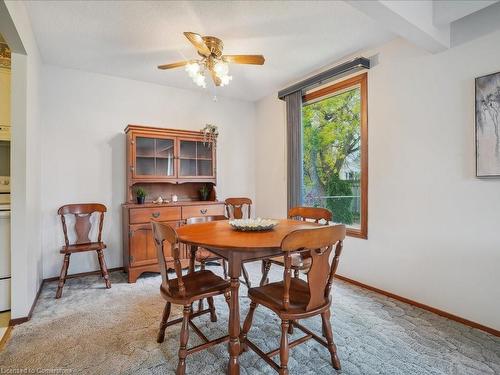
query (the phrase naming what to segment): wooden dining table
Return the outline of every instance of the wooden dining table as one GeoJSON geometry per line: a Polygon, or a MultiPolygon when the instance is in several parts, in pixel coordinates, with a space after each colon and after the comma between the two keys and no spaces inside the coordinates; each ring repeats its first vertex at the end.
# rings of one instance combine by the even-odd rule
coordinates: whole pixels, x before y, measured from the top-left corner
{"type": "Polygon", "coordinates": [[[230,280],[231,296],[229,304],[229,340],[228,349],[230,357],[227,374],[236,375],[240,374],[239,362],[240,348],[239,336],[240,332],[239,280],[243,262],[260,260],[281,255],[281,242],[286,235],[295,230],[309,228],[319,225],[314,223],[285,219],[279,221],[278,225],[271,230],[260,232],[248,232],[236,231],[230,226],[228,221],[217,221],[181,226],[177,231],[179,242],[190,246],[190,272],[194,272],[195,264],[195,254],[199,247],[205,248],[227,260],[230,280]]]}

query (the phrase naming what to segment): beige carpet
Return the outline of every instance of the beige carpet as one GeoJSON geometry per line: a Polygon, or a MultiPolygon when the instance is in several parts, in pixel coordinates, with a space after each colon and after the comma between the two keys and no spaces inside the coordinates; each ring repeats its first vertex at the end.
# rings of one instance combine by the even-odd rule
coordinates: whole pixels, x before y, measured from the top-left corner
{"type": "MultiPolygon", "coordinates": [[[[136,284],[128,284],[123,272],[113,272],[112,276],[113,288],[107,291],[97,275],[68,280],[61,300],[54,300],[56,282],[45,284],[31,321],[14,328],[11,338],[0,355],[0,373],[7,373],[8,369],[28,369],[32,371],[43,369],[61,369],[60,373],[105,374],[173,374],[177,363],[179,325],[167,329],[165,343],[157,344],[155,340],[163,305],[159,292],[160,277],[153,274],[140,278],[136,284]]],[[[332,323],[344,374],[500,374],[500,338],[498,338],[382,296],[338,281],[334,288],[332,323]]],[[[335,374],[330,364],[328,351],[312,340],[291,350],[290,374],[335,374]]],[[[187,374],[224,374],[228,357],[226,345],[223,344],[188,357],[187,374]]],[[[276,316],[260,306],[256,312],[253,327],[249,334],[253,341],[265,351],[273,349],[279,344],[279,325],[276,316]]],[[[227,332],[227,306],[223,298],[216,298],[219,321],[212,324],[206,316],[197,319],[200,327],[212,339],[227,332]]],[[[241,355],[241,374],[275,374],[273,370],[252,351],[241,355]]],[[[255,263],[248,266],[253,279],[257,283],[261,267],[255,263]]],[[[303,323],[320,333],[320,318],[313,318],[303,323]]],[[[248,299],[242,298],[243,319],[248,307],[248,299]]],[[[196,335],[190,334],[190,345],[200,343],[196,335]]],[[[274,266],[271,279],[276,279],[282,275],[274,266]]],[[[171,313],[179,317],[181,310],[177,308],[171,313]]],[[[210,267],[219,273],[221,267],[210,267]]],[[[243,297],[247,293],[242,286],[243,297]]]]}

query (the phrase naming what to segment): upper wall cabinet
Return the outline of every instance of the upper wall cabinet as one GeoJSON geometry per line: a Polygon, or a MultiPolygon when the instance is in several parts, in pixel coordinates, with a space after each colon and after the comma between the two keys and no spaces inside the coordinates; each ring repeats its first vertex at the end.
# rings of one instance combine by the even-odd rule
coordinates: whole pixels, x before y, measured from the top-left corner
{"type": "Polygon", "coordinates": [[[156,128],[143,126],[129,125],[125,130],[127,136],[128,168],[127,175],[131,184],[147,182],[168,182],[172,183],[199,182],[216,183],[216,154],[212,142],[204,143],[202,133],[195,131],[190,131],[156,128]]]}
{"type": "Polygon", "coordinates": [[[11,73],[10,69],[0,67],[0,127],[7,127],[11,126],[10,102],[11,90],[11,73]]]}

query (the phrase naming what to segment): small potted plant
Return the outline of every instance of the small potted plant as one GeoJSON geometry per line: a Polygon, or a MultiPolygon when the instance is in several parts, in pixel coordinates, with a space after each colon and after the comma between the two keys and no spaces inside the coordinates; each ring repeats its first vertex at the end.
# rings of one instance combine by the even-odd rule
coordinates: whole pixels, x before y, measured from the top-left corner
{"type": "Polygon", "coordinates": [[[145,202],[146,192],[143,187],[138,187],[136,190],[136,195],[137,203],[140,204],[144,204],[145,202]]]}
{"type": "Polygon", "coordinates": [[[214,147],[216,147],[217,139],[217,138],[219,134],[217,125],[210,124],[206,124],[206,125],[202,130],[201,128],[201,132],[203,135],[203,141],[204,145],[208,145],[206,144],[212,145],[212,143],[214,147]]]}
{"type": "Polygon", "coordinates": [[[207,185],[203,185],[199,190],[200,198],[200,200],[205,201],[207,201],[209,197],[210,191],[209,187],[207,185]]]}

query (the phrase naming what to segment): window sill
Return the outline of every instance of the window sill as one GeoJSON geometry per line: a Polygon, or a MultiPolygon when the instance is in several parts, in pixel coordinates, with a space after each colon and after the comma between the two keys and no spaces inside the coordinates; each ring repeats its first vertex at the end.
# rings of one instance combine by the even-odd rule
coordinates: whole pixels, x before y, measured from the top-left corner
{"type": "Polygon", "coordinates": [[[347,236],[362,239],[367,239],[367,231],[362,229],[359,229],[347,228],[346,233],[347,236]]]}

